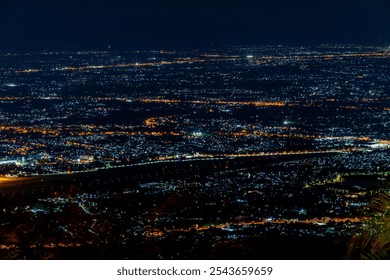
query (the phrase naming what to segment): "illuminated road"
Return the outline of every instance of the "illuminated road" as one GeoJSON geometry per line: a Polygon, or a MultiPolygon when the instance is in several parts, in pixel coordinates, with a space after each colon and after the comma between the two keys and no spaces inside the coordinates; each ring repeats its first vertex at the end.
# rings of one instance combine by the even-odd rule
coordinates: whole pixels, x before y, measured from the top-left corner
{"type": "Polygon", "coordinates": [[[315,155],[334,154],[354,152],[365,150],[362,148],[350,148],[346,149],[335,149],[320,151],[311,151],[307,150],[303,151],[287,151],[271,153],[271,152],[236,154],[201,154],[189,155],[171,156],[159,157],[155,159],[144,162],[122,165],[97,168],[89,170],[66,172],[57,172],[50,174],[32,174],[27,176],[13,177],[0,177],[0,186],[8,184],[17,181],[26,180],[39,177],[54,176],[63,175],[78,174],[96,172],[100,170],[105,170],[132,167],[154,165],[164,163],[181,163],[203,161],[211,161],[230,160],[240,158],[253,158],[274,157],[283,156],[306,155],[315,155]]]}
{"type": "Polygon", "coordinates": [[[300,156],[335,154],[355,152],[365,150],[362,148],[349,148],[347,149],[335,149],[320,151],[288,151],[272,153],[269,152],[265,153],[237,154],[199,154],[191,155],[169,156],[152,159],[148,161],[136,163],[121,165],[104,167],[80,171],[62,172],[54,171],[50,174],[33,174],[24,176],[12,177],[0,177],[0,191],[27,191],[32,187],[40,188],[41,185],[47,183],[71,181],[76,180],[75,176],[84,174],[87,175],[92,175],[105,170],[125,169],[135,167],[144,167],[162,164],[175,164],[208,161],[227,161],[236,159],[255,158],[268,158],[277,157],[300,156]]]}
{"type": "MultiPolygon", "coordinates": [[[[88,173],[92,172],[96,172],[100,170],[105,170],[119,168],[123,168],[152,165],[164,163],[180,163],[202,161],[213,161],[228,160],[240,158],[254,158],[282,156],[307,155],[318,155],[329,154],[348,153],[354,151],[359,151],[364,149],[357,148],[352,149],[336,149],[320,151],[308,151],[280,152],[272,153],[268,152],[264,153],[236,154],[200,154],[192,155],[170,156],[161,157],[145,162],[136,163],[123,165],[119,165],[106,167],[96,168],[92,170],[77,171],[67,172],[60,172],[53,174],[34,174],[27,177],[42,176],[54,176],[58,175],[88,173]]],[[[11,180],[13,178],[8,178],[11,180]]]]}
{"type": "Polygon", "coordinates": [[[146,232],[146,236],[151,238],[156,237],[163,237],[166,233],[175,232],[188,232],[192,230],[201,231],[205,231],[214,228],[230,231],[234,231],[233,227],[239,228],[240,227],[246,227],[268,225],[272,224],[281,225],[299,225],[297,224],[325,226],[331,223],[359,223],[371,219],[368,217],[364,217],[360,218],[356,217],[351,217],[347,218],[339,217],[332,218],[328,217],[323,217],[321,218],[316,218],[303,220],[291,219],[268,219],[257,221],[253,221],[233,223],[227,223],[208,225],[201,225],[203,226],[196,225],[186,228],[166,229],[162,231],[156,228],[150,229],[146,232]]]}

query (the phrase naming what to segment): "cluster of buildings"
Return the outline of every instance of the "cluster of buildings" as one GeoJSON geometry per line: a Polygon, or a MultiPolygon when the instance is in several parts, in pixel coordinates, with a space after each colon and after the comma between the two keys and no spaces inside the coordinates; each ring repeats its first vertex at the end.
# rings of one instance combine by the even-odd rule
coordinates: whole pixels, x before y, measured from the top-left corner
{"type": "MultiPolygon", "coordinates": [[[[272,235],[293,238],[335,239],[347,236],[372,216],[369,203],[375,195],[388,190],[390,130],[389,53],[387,49],[373,47],[324,45],[316,48],[272,46],[246,47],[227,46],[224,50],[181,52],[70,52],[0,53],[0,181],[6,177],[26,177],[88,173],[90,180],[76,179],[44,187],[26,198],[24,193],[4,193],[0,198],[0,218],[5,221],[7,235],[20,224],[24,224],[25,232],[34,232],[28,225],[34,222],[45,237],[45,242],[39,242],[39,235],[22,236],[31,252],[44,252],[58,247],[59,258],[81,247],[86,251],[102,248],[97,254],[107,254],[104,248],[122,248],[114,258],[135,257],[171,258],[202,257],[216,245],[247,240],[265,240],[272,235]],[[99,170],[110,170],[116,167],[138,167],[142,174],[128,174],[110,177],[95,177],[99,170]],[[183,170],[170,170],[169,163],[181,163],[183,170]],[[359,176],[373,176],[363,181],[359,176]]],[[[0,245],[0,251],[7,252],[21,246],[17,241],[0,245]]]]}

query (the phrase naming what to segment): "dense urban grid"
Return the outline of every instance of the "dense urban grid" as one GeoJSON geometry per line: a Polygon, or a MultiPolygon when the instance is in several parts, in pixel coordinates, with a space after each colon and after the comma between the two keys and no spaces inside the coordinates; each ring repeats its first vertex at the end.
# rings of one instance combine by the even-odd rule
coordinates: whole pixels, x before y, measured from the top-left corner
{"type": "Polygon", "coordinates": [[[389,233],[390,149],[390,48],[349,45],[322,45],[317,47],[259,46],[228,46],[218,49],[190,51],[50,51],[0,54],[0,259],[216,259],[235,258],[294,259],[389,258],[389,240],[383,237],[389,233]]]}

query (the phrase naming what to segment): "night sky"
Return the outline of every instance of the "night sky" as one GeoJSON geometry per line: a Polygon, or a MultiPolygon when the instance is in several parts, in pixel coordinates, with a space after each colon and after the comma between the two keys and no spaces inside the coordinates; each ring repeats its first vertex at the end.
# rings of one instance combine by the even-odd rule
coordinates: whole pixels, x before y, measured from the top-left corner
{"type": "Polygon", "coordinates": [[[222,43],[235,44],[276,44],[360,43],[384,45],[390,43],[390,1],[386,0],[241,0],[234,1],[192,0],[185,1],[161,0],[57,0],[0,0],[0,50],[26,50],[62,48],[93,49],[103,49],[110,45],[114,49],[194,49],[222,43]]]}

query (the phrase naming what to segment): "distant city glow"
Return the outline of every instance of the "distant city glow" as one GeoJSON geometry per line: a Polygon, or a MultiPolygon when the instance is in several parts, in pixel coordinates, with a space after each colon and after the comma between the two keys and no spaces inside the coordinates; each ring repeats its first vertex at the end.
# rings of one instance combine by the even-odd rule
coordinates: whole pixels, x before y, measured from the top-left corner
{"type": "Polygon", "coordinates": [[[204,135],[203,132],[197,131],[198,132],[194,132],[191,134],[195,137],[202,137],[204,135]]]}

